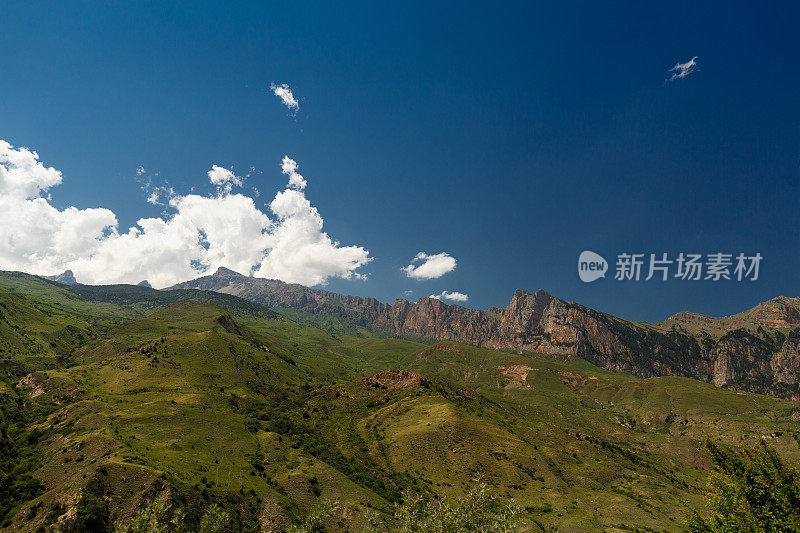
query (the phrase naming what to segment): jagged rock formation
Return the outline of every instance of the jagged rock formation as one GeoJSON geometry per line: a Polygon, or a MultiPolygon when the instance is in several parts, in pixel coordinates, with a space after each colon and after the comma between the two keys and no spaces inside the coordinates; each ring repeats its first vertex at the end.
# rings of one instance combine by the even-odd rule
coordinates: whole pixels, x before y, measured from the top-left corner
{"type": "Polygon", "coordinates": [[[141,287],[152,288],[152,287],[148,280],[145,279],[145,280],[140,281],[137,285],[141,287]]]}
{"type": "Polygon", "coordinates": [[[46,279],[63,283],[72,284],[76,284],[77,282],[72,271],[71,270],[67,270],[61,274],[50,276],[45,276],[45,280],[46,279]]]}
{"type": "Polygon", "coordinates": [[[717,318],[684,312],[658,324],[633,323],[553,296],[542,290],[532,293],[517,289],[507,308],[471,309],[430,298],[420,298],[416,303],[397,298],[390,306],[372,298],[348,296],[279,281],[245,276],[222,267],[214,274],[172,287],[208,290],[231,294],[274,308],[288,308],[314,314],[335,315],[367,329],[396,335],[458,341],[479,346],[523,352],[531,351],[568,357],[577,356],[608,370],[629,372],[644,377],[674,375],[698,378],[724,386],[800,399],[800,327],[800,298],[778,297],[737,315],[717,318]]]}

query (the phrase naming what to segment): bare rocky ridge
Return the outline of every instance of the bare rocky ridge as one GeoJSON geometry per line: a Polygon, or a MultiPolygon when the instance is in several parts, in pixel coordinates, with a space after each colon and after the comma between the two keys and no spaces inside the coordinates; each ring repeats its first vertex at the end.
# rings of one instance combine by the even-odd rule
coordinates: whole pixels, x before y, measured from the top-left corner
{"type": "Polygon", "coordinates": [[[791,297],[779,296],[761,304],[749,310],[733,315],[725,317],[709,317],[704,315],[684,311],[670,317],[664,324],[677,323],[693,332],[702,329],[712,331],[716,330],[727,331],[738,328],[758,327],[781,328],[792,328],[800,323],[800,297],[791,297]]]}
{"type": "Polygon", "coordinates": [[[516,290],[507,308],[471,309],[430,298],[421,298],[415,302],[397,298],[390,306],[372,298],[348,296],[279,281],[245,276],[221,267],[215,274],[176,285],[173,289],[200,289],[232,294],[269,307],[293,309],[313,314],[337,316],[364,328],[394,335],[458,341],[478,346],[522,352],[531,351],[568,357],[577,356],[608,370],[629,372],[642,377],[674,375],[698,378],[722,386],[800,399],[800,319],[800,298],[779,297],[736,315],[718,318],[683,312],[657,324],[635,323],[556,298],[542,290],[532,293],[516,290]]]}

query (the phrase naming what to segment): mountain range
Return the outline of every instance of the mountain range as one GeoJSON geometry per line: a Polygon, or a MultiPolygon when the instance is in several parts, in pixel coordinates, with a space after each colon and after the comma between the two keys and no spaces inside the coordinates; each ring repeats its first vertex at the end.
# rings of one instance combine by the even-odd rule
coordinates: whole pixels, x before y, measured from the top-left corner
{"type": "Polygon", "coordinates": [[[681,312],[660,323],[631,322],[572,302],[559,299],[542,290],[532,293],[517,289],[506,308],[472,309],[425,297],[413,302],[403,299],[386,304],[372,298],[349,296],[280,281],[246,276],[225,268],[220,268],[213,274],[175,285],[172,289],[197,289],[231,294],[272,308],[301,314],[296,316],[316,325],[322,320],[336,318],[358,327],[395,336],[458,341],[480,347],[581,358],[607,370],[628,372],[640,377],[663,376],[691,377],[730,388],[800,399],[800,311],[800,297],[777,297],[746,311],[727,317],[711,317],[689,312],[681,312]]]}

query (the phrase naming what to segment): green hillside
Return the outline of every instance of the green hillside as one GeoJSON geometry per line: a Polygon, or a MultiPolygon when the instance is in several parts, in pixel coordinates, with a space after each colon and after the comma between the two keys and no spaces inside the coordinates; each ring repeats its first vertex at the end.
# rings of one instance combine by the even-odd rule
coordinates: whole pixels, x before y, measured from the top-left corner
{"type": "Polygon", "coordinates": [[[49,303],[78,314],[100,317],[134,318],[143,316],[149,312],[170,304],[184,302],[199,302],[222,306],[234,313],[264,318],[275,317],[275,313],[264,307],[231,295],[207,291],[193,290],[157,290],[147,287],[128,285],[108,285],[102,286],[75,284],[63,284],[20,272],[0,271],[0,286],[10,289],[34,299],[49,303]]]}
{"type": "Polygon", "coordinates": [[[0,362],[5,373],[0,388],[0,499],[0,526],[11,531],[37,531],[70,524],[82,497],[94,493],[107,502],[112,523],[125,523],[150,501],[167,500],[187,510],[187,520],[195,524],[212,502],[221,505],[230,515],[229,531],[280,531],[303,518],[325,500],[341,504],[323,523],[329,531],[361,531],[375,511],[384,527],[393,528],[393,507],[406,489],[455,501],[481,478],[493,494],[521,505],[523,531],[681,531],[680,500],[699,508],[710,465],[702,450],[702,438],[712,437],[728,444],[752,443],[764,435],[787,459],[799,460],[792,433],[800,430],[800,409],[796,402],[720,389],[688,378],[637,378],[603,371],[581,360],[512,354],[449,342],[435,343],[376,337],[337,322],[324,330],[304,325],[239,298],[201,291],[162,291],[130,286],[97,287],[64,285],[19,273],[0,274],[0,362]]]}

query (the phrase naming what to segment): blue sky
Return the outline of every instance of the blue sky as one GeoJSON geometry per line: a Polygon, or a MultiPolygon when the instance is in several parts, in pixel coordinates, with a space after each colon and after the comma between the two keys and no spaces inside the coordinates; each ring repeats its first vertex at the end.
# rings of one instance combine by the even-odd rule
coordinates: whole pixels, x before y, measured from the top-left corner
{"type": "Polygon", "coordinates": [[[731,314],[777,295],[799,295],[800,52],[796,34],[800,8],[788,2],[759,6],[752,3],[644,3],[460,4],[405,3],[381,7],[371,3],[168,3],[5,3],[0,45],[6,55],[0,85],[0,140],[37,151],[42,162],[61,171],[64,182],[48,190],[52,207],[105,207],[116,215],[121,233],[144,217],[171,217],[170,208],[148,203],[143,178],[182,194],[215,195],[206,172],[215,164],[247,177],[241,189],[262,210],[287,183],[280,166],[284,155],[296,161],[309,186],[303,192],[324,220],[324,231],[343,246],[362,246],[373,260],[358,269],[367,279],[329,278],[326,289],[390,301],[397,297],[417,298],[446,290],[469,294],[468,307],[506,306],[515,288],[539,289],[630,319],[658,320],[683,309],[715,315],[731,314]],[[578,253],[588,248],[613,262],[619,253],[761,253],[764,257],[758,281],[615,281],[612,275],[587,285],[577,278],[578,253]],[[411,279],[401,270],[419,252],[446,252],[457,260],[456,269],[433,280],[411,279]],[[300,109],[292,114],[269,89],[270,82],[289,83],[300,109]],[[668,81],[671,66],[697,56],[697,68],[684,78],[668,81]]]}

